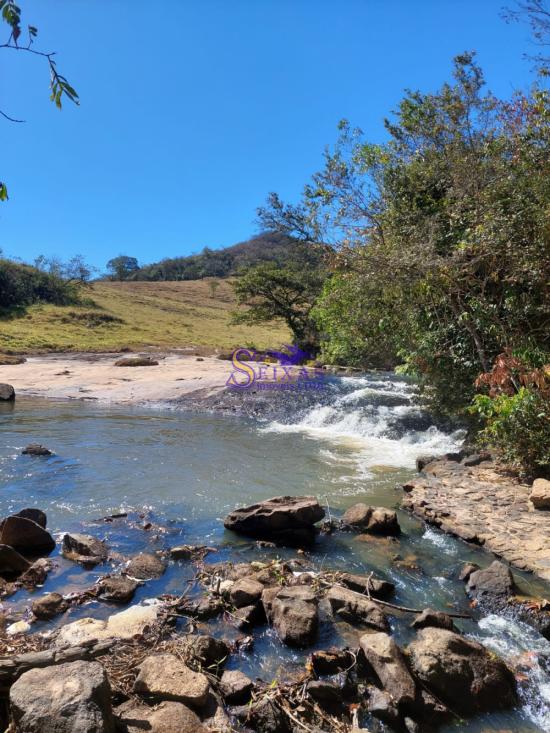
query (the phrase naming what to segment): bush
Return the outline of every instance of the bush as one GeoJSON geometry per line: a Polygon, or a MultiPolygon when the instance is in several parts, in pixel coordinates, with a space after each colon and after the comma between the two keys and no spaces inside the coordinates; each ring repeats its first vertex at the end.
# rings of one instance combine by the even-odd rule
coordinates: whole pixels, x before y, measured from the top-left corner
{"type": "Polygon", "coordinates": [[[76,284],[68,282],[58,275],[44,272],[32,266],[17,263],[7,260],[0,260],[0,308],[6,308],[23,307],[38,302],[43,302],[64,305],[78,302],[78,294],[76,284]]]}

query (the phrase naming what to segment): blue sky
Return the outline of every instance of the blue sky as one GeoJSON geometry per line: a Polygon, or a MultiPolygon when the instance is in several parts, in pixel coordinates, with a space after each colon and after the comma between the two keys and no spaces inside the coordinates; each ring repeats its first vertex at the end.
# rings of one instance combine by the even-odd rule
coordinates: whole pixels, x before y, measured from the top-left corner
{"type": "Polygon", "coordinates": [[[40,253],[66,258],[79,252],[99,268],[118,253],[133,255],[142,263],[242,241],[256,232],[255,211],[271,190],[293,201],[310,174],[320,166],[324,147],[335,139],[337,122],[345,116],[376,142],[383,138],[382,118],[397,105],[404,88],[436,89],[449,75],[453,55],[476,48],[490,88],[500,96],[530,82],[530,65],[521,56],[530,47],[526,26],[505,24],[498,15],[505,0],[168,0],[153,3],[140,0],[21,0],[25,20],[39,28],[36,48],[57,51],[58,66],[81,95],[81,106],[75,109],[68,102],[61,113],[48,101],[48,71],[41,59],[2,49],[1,110],[27,121],[19,126],[0,119],[2,142],[0,178],[8,184],[11,201],[0,205],[0,245],[5,253],[31,261],[40,253]]]}

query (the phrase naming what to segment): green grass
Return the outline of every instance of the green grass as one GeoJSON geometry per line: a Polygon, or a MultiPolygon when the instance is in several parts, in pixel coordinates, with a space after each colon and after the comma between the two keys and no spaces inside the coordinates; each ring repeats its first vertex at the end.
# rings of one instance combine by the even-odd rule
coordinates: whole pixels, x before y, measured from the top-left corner
{"type": "Polygon", "coordinates": [[[172,348],[194,346],[207,353],[216,349],[229,349],[235,346],[255,345],[259,349],[288,342],[289,333],[285,325],[279,322],[252,326],[231,323],[231,314],[236,308],[232,287],[228,281],[218,280],[218,288],[213,292],[210,279],[193,281],[175,282],[98,282],[82,291],[83,305],[74,306],[36,305],[0,316],[0,353],[42,353],[50,351],[112,351],[124,349],[135,350],[146,347],[172,348]]]}

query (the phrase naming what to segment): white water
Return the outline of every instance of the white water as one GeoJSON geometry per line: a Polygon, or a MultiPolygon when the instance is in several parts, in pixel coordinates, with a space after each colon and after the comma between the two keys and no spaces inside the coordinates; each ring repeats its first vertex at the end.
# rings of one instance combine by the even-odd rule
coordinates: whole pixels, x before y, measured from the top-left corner
{"type": "Polygon", "coordinates": [[[380,466],[414,468],[416,457],[421,454],[440,454],[458,449],[464,434],[459,430],[447,434],[431,423],[426,413],[413,403],[414,387],[408,381],[393,374],[376,374],[353,378],[344,378],[326,388],[323,403],[307,408],[289,421],[274,421],[265,429],[269,431],[303,433],[321,440],[347,446],[353,451],[354,460],[366,476],[372,466],[380,466]]]}

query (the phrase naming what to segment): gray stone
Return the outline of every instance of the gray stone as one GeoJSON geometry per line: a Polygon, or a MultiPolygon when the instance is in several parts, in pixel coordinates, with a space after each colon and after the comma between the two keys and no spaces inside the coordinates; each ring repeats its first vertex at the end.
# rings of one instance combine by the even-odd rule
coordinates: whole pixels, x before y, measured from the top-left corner
{"type": "Polygon", "coordinates": [[[498,561],[494,561],[487,568],[473,572],[469,577],[467,583],[467,592],[473,597],[479,600],[489,600],[495,597],[507,597],[513,595],[516,589],[512,574],[508,566],[498,561]]]}
{"type": "Polygon", "coordinates": [[[205,668],[218,667],[222,667],[225,663],[230,653],[230,647],[226,642],[208,635],[202,634],[196,635],[190,634],[185,637],[184,652],[186,660],[197,663],[205,668]]]}
{"type": "Polygon", "coordinates": [[[314,524],[324,518],[325,513],[315,497],[309,496],[298,497],[286,496],[280,496],[246,507],[235,510],[226,517],[224,524],[226,528],[245,535],[261,539],[274,539],[282,543],[293,544],[310,541],[314,538],[314,524]]]}
{"type": "Polygon", "coordinates": [[[22,451],[22,455],[41,456],[49,456],[53,455],[52,451],[41,444],[33,443],[26,446],[22,451]]]}
{"type": "Polygon", "coordinates": [[[262,584],[251,578],[245,578],[242,579],[235,582],[229,593],[229,598],[232,604],[237,608],[248,606],[255,604],[261,597],[264,587],[262,584]]]}
{"type": "Polygon", "coordinates": [[[348,509],[344,514],[342,520],[342,524],[346,527],[355,529],[359,529],[363,532],[380,535],[393,536],[400,534],[400,529],[395,511],[384,507],[375,507],[369,506],[363,503],[357,503],[348,509]]]}
{"type": "Polygon", "coordinates": [[[360,594],[343,587],[335,585],[330,588],[326,597],[330,605],[332,612],[336,615],[352,624],[362,624],[378,631],[385,631],[389,630],[389,625],[386,617],[380,607],[366,597],[360,594]]]}
{"type": "Polygon", "coordinates": [[[41,510],[37,508],[26,508],[18,512],[13,515],[14,516],[32,520],[44,529],[46,529],[47,523],[47,517],[45,513],[41,510]]]}
{"type": "Polygon", "coordinates": [[[273,600],[271,607],[270,619],[282,642],[291,646],[304,647],[313,643],[317,637],[318,627],[318,605],[315,593],[309,588],[304,586],[281,588],[273,600]]]}
{"type": "Polygon", "coordinates": [[[10,546],[4,544],[0,544],[0,575],[9,577],[18,576],[27,570],[31,567],[31,563],[10,546]]]}
{"type": "Polygon", "coordinates": [[[115,709],[115,713],[117,721],[117,729],[124,733],[207,733],[208,729],[203,726],[198,715],[180,702],[163,702],[153,708],[131,700],[115,709]]]}
{"type": "Polygon", "coordinates": [[[360,646],[367,664],[374,672],[384,689],[391,697],[394,703],[400,708],[411,708],[416,700],[416,684],[407,667],[400,649],[391,637],[386,632],[364,634],[360,640],[360,646]]]}
{"type": "Polygon", "coordinates": [[[133,558],[128,565],[125,572],[132,577],[140,580],[144,580],[160,578],[164,573],[166,569],[166,563],[155,554],[142,553],[133,558]]]}
{"type": "Polygon", "coordinates": [[[68,559],[81,564],[88,568],[106,562],[108,555],[108,548],[104,542],[92,536],[79,533],[68,533],[63,536],[62,551],[62,555],[68,559]]]}
{"type": "Polygon", "coordinates": [[[5,383],[0,383],[0,401],[13,401],[15,398],[15,391],[12,385],[5,383]]]}
{"type": "Polygon", "coordinates": [[[429,627],[441,628],[453,631],[456,631],[452,618],[446,613],[439,611],[435,611],[429,608],[425,608],[421,613],[416,616],[411,624],[411,628],[419,629],[429,627]]]}
{"type": "Polygon", "coordinates": [[[385,599],[393,595],[395,588],[393,583],[374,577],[344,573],[340,578],[340,582],[349,589],[365,595],[369,594],[374,598],[381,599],[385,599]]]}
{"type": "Polygon", "coordinates": [[[10,706],[17,733],[90,733],[114,733],[114,722],[111,705],[111,691],[106,674],[102,666],[95,662],[77,661],[56,666],[54,671],[50,668],[40,669],[36,668],[24,673],[12,686],[10,692],[10,706]]]}
{"type": "Polygon", "coordinates": [[[134,580],[125,576],[108,576],[101,579],[98,584],[99,595],[103,600],[120,603],[127,603],[131,601],[139,584],[134,580]]]}

